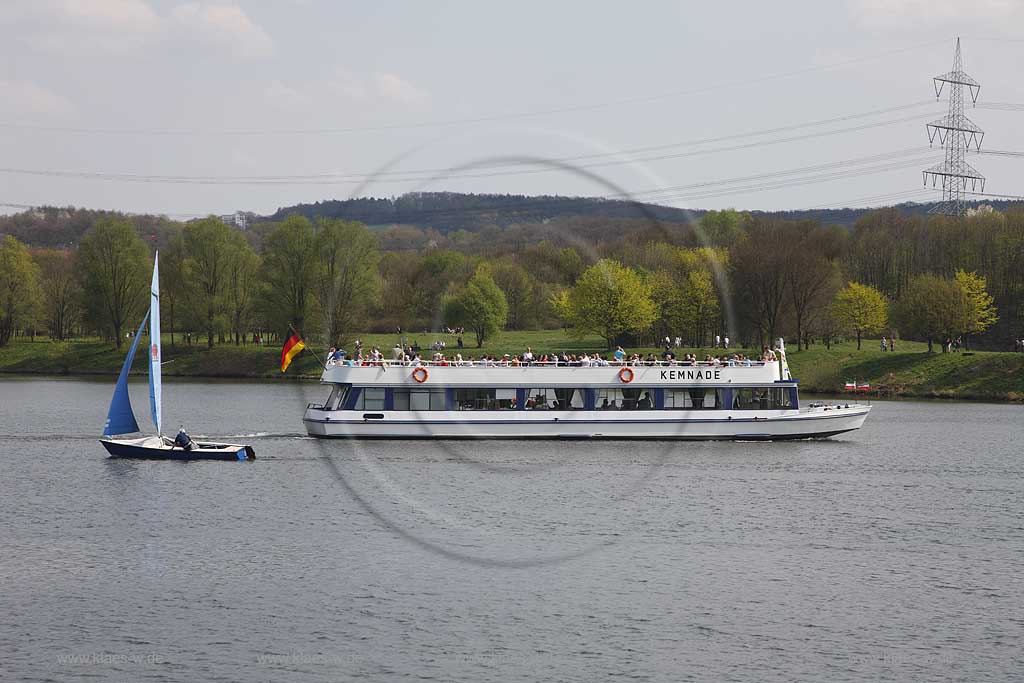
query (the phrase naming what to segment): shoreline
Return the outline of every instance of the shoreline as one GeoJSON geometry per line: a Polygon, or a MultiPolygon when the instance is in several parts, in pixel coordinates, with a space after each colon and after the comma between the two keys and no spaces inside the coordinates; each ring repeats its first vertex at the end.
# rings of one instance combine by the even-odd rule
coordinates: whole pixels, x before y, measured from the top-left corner
{"type": "MultiPolygon", "coordinates": [[[[904,401],[989,403],[1000,405],[1024,405],[1024,398],[1000,398],[995,396],[970,394],[954,395],[940,390],[929,393],[904,393],[896,395],[882,395],[875,393],[830,392],[815,388],[801,388],[800,401],[820,399],[842,402],[847,400],[852,403],[867,401],[904,401]]],[[[287,377],[276,377],[264,375],[175,375],[165,374],[163,379],[175,382],[201,381],[206,382],[244,382],[260,384],[269,384],[283,381],[291,383],[300,382],[319,383],[319,375],[297,374],[287,377]]],[[[22,379],[96,381],[112,378],[108,372],[93,372],[55,373],[43,371],[12,371],[0,370],[0,381],[22,379]]],[[[132,370],[130,378],[144,380],[147,376],[145,372],[132,370]]]]}
{"type": "MultiPolygon", "coordinates": [[[[1024,404],[1024,354],[1011,352],[927,353],[924,343],[902,342],[900,351],[881,353],[875,343],[867,339],[859,351],[854,342],[842,342],[827,349],[821,345],[787,354],[792,375],[800,381],[801,393],[837,400],[901,399],[951,400],[1024,404]],[[852,396],[841,388],[848,382],[869,383],[873,390],[852,396]]],[[[273,346],[218,344],[213,348],[165,344],[164,376],[169,379],[224,380],[267,382],[318,382],[321,366],[308,351],[297,357],[286,373],[279,372],[280,348],[273,346]]],[[[116,351],[112,344],[99,341],[62,342],[22,340],[0,349],[0,377],[76,378],[114,381],[121,368],[124,351],[116,351]]],[[[530,346],[536,349],[565,350],[571,353],[604,349],[600,339],[569,339],[558,331],[534,331],[506,332],[482,349],[462,349],[466,355],[517,353],[530,346]]],[[[394,335],[362,335],[366,346],[394,344],[394,335]]],[[[131,375],[146,376],[145,357],[137,357],[131,375]]],[[[455,339],[439,334],[424,338],[437,337],[448,341],[447,355],[456,353],[455,339]]],[[[686,349],[677,351],[720,355],[723,349],[686,349]]],[[[661,349],[635,347],[628,352],[661,354],[661,349]]],[[[750,353],[748,349],[729,349],[743,353],[750,353]]]]}

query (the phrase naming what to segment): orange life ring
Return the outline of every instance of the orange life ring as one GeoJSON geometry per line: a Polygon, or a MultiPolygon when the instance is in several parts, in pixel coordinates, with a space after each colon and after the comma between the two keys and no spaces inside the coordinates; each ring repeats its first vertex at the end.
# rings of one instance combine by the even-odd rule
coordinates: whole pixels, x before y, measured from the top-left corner
{"type": "Polygon", "coordinates": [[[630,383],[634,378],[634,373],[632,369],[628,367],[623,367],[618,374],[619,379],[624,383],[630,383]]]}
{"type": "Polygon", "coordinates": [[[423,383],[428,379],[429,373],[425,367],[420,366],[415,369],[412,374],[412,378],[418,383],[423,383]]]}

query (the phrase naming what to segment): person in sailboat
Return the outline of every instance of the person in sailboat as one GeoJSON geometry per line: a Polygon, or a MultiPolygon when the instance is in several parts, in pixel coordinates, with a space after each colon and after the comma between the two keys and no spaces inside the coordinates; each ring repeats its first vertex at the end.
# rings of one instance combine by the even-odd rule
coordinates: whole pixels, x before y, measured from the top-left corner
{"type": "Polygon", "coordinates": [[[183,426],[179,426],[179,431],[174,440],[174,446],[182,448],[183,450],[190,451],[194,448],[194,444],[190,436],[184,430],[183,426]]]}

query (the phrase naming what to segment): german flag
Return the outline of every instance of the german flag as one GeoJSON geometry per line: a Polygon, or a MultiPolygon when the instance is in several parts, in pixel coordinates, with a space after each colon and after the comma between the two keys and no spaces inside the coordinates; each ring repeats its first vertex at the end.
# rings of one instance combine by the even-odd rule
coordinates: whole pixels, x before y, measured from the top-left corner
{"type": "Polygon", "coordinates": [[[281,369],[282,373],[286,371],[294,358],[305,348],[305,344],[299,335],[289,328],[290,335],[284,344],[281,355],[281,369]]]}

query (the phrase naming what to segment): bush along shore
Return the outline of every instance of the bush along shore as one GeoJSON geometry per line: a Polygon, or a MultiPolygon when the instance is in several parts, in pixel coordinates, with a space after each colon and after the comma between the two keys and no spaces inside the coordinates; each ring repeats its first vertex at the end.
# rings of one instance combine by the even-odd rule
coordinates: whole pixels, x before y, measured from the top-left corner
{"type": "MultiPolygon", "coordinates": [[[[1024,402],[1024,353],[998,352],[929,353],[924,343],[900,342],[895,352],[881,352],[877,340],[864,340],[861,351],[853,341],[833,344],[831,350],[819,345],[788,355],[791,371],[800,380],[803,393],[841,395],[846,382],[871,385],[868,396],[932,398],[1024,402]]],[[[164,338],[165,376],[178,377],[292,380],[320,378],[320,364],[309,350],[303,352],[284,375],[279,369],[280,349],[275,345],[242,345],[220,344],[209,350],[204,344],[184,345],[179,338],[174,345],[164,338]]],[[[104,376],[114,380],[123,362],[123,354],[104,341],[53,342],[20,338],[0,350],[0,373],[51,376],[104,376]]],[[[570,353],[606,351],[600,339],[570,339],[560,330],[506,332],[483,348],[457,348],[457,336],[429,333],[406,336],[407,343],[419,345],[427,355],[436,341],[444,342],[449,356],[459,351],[465,356],[520,354],[529,346],[537,353],[566,351],[570,353]]],[[[388,358],[397,338],[393,335],[368,335],[360,337],[365,348],[379,346],[388,358]]],[[[143,375],[146,371],[146,353],[138,353],[132,370],[143,375]]],[[[703,355],[725,353],[720,349],[687,349],[678,350],[703,355]]],[[[627,348],[627,352],[660,353],[661,348],[627,348]]],[[[755,356],[754,349],[729,349],[755,356]]]]}

